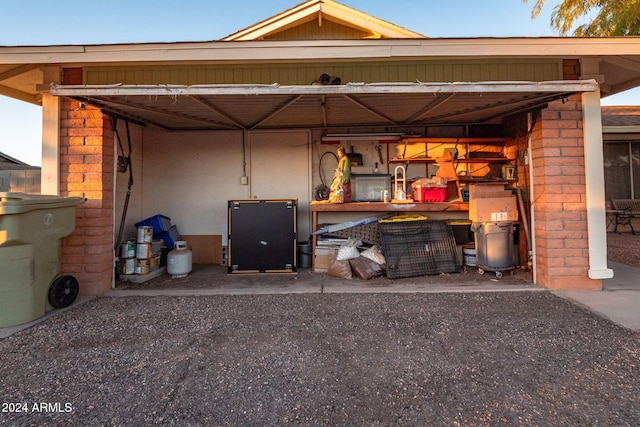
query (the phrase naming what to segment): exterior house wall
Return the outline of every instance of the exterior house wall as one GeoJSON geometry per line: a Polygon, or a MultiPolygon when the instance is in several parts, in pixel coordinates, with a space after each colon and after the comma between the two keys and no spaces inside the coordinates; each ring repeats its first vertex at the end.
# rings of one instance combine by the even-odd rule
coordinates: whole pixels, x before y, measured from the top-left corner
{"type": "Polygon", "coordinates": [[[0,170],[0,192],[22,192],[32,194],[39,194],[41,190],[41,171],[38,167],[33,169],[7,170],[0,170]]]}
{"type": "Polygon", "coordinates": [[[60,162],[60,195],[85,197],[87,201],[76,209],[76,228],[72,234],[62,239],[61,260],[60,272],[74,275],[80,283],[80,293],[84,295],[100,295],[106,293],[112,286],[114,244],[113,231],[114,164],[113,133],[110,121],[105,119],[100,110],[88,105],[82,109],[79,102],[66,99],[62,101],[61,113],[60,162]]]}
{"type": "Polygon", "coordinates": [[[532,209],[535,220],[533,230],[535,245],[535,272],[538,285],[551,289],[589,289],[598,290],[602,288],[601,281],[588,278],[589,263],[584,153],[581,102],[580,95],[573,95],[565,101],[553,101],[548,108],[541,111],[531,136],[531,153],[533,189],[532,209]]]}
{"type": "Polygon", "coordinates": [[[230,64],[204,66],[200,65],[167,65],[162,67],[146,66],[108,67],[90,66],[84,68],[84,84],[177,84],[184,85],[207,84],[259,84],[306,85],[314,81],[323,73],[340,77],[343,84],[349,82],[430,82],[463,81],[467,82],[504,80],[505,81],[546,81],[561,80],[563,76],[563,61],[554,59],[520,60],[503,61],[488,59],[471,61],[453,60],[444,61],[434,60],[386,62],[382,61],[344,62],[330,62],[295,64],[230,64]]]}

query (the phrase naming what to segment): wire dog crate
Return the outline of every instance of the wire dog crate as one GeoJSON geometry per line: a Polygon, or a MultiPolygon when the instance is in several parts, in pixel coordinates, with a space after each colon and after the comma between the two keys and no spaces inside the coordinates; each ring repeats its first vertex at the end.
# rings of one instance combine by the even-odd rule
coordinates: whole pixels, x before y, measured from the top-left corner
{"type": "Polygon", "coordinates": [[[381,221],[379,227],[382,243],[382,248],[387,264],[386,269],[388,278],[400,278],[459,272],[455,240],[452,229],[445,221],[419,220],[415,221],[389,222],[381,221]]]}

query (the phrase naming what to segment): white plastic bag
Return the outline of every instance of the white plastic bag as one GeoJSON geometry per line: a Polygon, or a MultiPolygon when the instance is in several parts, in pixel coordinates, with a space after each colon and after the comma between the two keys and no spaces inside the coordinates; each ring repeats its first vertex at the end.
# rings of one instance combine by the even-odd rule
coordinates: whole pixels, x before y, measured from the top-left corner
{"type": "Polygon", "coordinates": [[[354,239],[350,239],[341,246],[338,251],[336,258],[337,260],[342,261],[357,258],[360,256],[360,252],[358,251],[357,246],[361,246],[362,242],[354,239]]]}
{"type": "Polygon", "coordinates": [[[384,256],[376,245],[375,245],[371,247],[362,252],[360,255],[375,262],[380,265],[384,265],[386,264],[386,260],[384,256]]]}

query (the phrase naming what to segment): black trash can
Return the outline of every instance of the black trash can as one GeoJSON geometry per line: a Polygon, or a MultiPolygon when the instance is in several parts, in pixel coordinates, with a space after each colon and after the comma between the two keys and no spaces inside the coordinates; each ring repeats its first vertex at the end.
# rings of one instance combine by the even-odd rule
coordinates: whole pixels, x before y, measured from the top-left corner
{"type": "Polygon", "coordinates": [[[312,244],[308,241],[303,242],[299,242],[297,247],[298,253],[298,268],[310,268],[312,265],[312,244]]]}

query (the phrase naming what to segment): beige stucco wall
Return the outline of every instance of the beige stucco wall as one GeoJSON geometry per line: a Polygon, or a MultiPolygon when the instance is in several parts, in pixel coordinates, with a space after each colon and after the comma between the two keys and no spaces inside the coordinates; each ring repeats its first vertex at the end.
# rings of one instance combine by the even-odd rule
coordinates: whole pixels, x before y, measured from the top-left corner
{"type": "Polygon", "coordinates": [[[144,196],[141,209],[141,217],[145,218],[157,214],[168,216],[181,234],[200,235],[222,234],[221,224],[227,223],[226,201],[232,198],[248,198],[248,187],[241,185],[239,178],[242,174],[242,133],[234,131],[224,132],[168,132],[148,126],[145,130],[143,169],[141,185],[144,196]]]}
{"type": "MultiPolygon", "coordinates": [[[[137,221],[156,214],[162,214],[169,217],[182,235],[220,235],[224,233],[227,222],[227,208],[229,200],[258,198],[264,199],[285,197],[278,189],[286,188],[285,183],[270,190],[252,176],[252,167],[255,175],[259,172],[258,165],[273,165],[283,158],[282,150],[260,151],[259,158],[252,158],[251,133],[245,134],[245,148],[243,153],[243,131],[203,132],[169,132],[156,128],[144,128],[142,175],[138,184],[143,195],[137,221]],[[250,185],[242,185],[240,177],[246,174],[250,185]],[[242,165],[246,155],[246,168],[242,165]]],[[[298,198],[304,207],[299,214],[298,232],[306,236],[310,231],[310,219],[308,213],[309,163],[305,132],[298,131],[294,135],[296,139],[305,138],[296,162],[293,175],[288,174],[287,181],[303,184],[304,192],[286,193],[287,197],[298,198]]],[[[290,132],[272,132],[270,138],[277,142],[291,140],[290,132]]]]}

